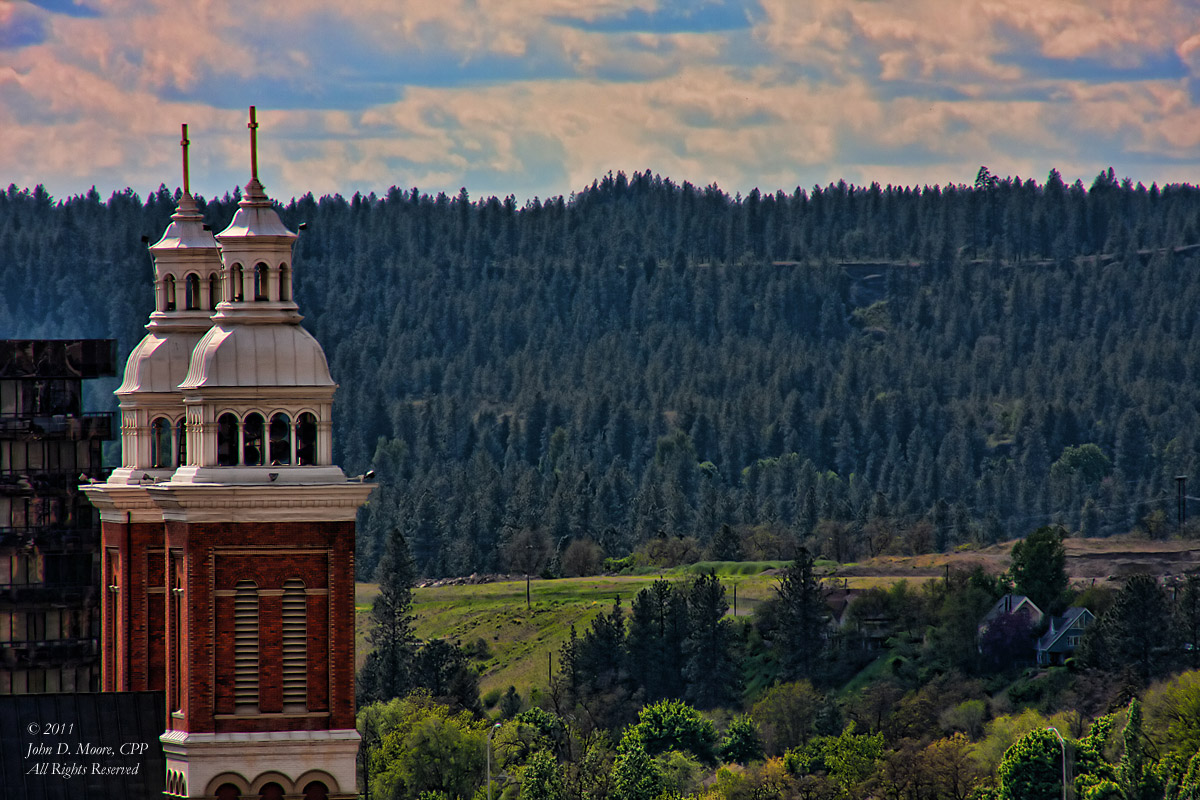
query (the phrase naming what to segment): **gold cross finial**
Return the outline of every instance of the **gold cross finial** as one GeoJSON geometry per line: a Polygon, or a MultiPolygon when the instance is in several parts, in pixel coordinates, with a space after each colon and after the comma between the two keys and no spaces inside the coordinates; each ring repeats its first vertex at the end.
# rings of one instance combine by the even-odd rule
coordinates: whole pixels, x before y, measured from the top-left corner
{"type": "Polygon", "coordinates": [[[183,184],[182,188],[185,195],[190,194],[189,183],[189,174],[188,147],[190,143],[188,139],[188,128],[187,124],[182,124],[181,129],[182,171],[183,184]]]}
{"type": "Polygon", "coordinates": [[[250,120],[248,127],[250,131],[252,179],[257,180],[257,138],[256,133],[258,126],[256,119],[255,105],[249,106],[249,114],[250,120]]]}

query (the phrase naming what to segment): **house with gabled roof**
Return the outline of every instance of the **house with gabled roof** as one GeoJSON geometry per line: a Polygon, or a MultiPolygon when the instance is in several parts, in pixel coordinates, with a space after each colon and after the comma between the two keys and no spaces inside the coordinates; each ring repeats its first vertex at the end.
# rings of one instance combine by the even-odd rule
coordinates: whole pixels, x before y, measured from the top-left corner
{"type": "Polygon", "coordinates": [[[978,633],[981,638],[991,623],[1002,615],[1009,614],[1018,614],[1026,617],[1032,626],[1036,626],[1042,621],[1044,614],[1031,599],[1024,595],[1008,593],[998,600],[979,623],[978,633]]]}
{"type": "Polygon", "coordinates": [[[1080,607],[1067,608],[1063,615],[1051,617],[1049,630],[1036,643],[1037,665],[1042,666],[1063,665],[1067,658],[1071,657],[1080,643],[1087,628],[1095,621],[1095,617],[1088,609],[1080,607]]]}

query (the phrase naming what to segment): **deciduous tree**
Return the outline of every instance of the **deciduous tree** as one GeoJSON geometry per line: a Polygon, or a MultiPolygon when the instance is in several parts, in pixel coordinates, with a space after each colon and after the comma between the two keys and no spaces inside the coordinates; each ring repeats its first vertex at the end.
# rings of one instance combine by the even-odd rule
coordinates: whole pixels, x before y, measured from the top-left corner
{"type": "Polygon", "coordinates": [[[1068,585],[1068,578],[1065,567],[1066,554],[1063,542],[1067,532],[1058,526],[1042,526],[1015,544],[1012,551],[1012,563],[1010,569],[1017,593],[1027,595],[1045,613],[1057,613],[1062,596],[1068,585]]]}

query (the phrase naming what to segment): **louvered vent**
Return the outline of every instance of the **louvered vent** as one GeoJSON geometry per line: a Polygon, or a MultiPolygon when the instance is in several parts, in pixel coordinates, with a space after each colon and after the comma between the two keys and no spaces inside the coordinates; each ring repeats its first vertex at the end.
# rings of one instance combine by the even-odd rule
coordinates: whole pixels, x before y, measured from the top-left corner
{"type": "Polygon", "coordinates": [[[284,712],[307,711],[307,609],[304,583],[298,579],[292,579],[285,582],[282,603],[282,681],[284,712]]]}
{"type": "Polygon", "coordinates": [[[234,693],[236,713],[257,713],[259,704],[259,601],[257,587],[252,581],[241,581],[235,587],[234,610],[234,693]]]}

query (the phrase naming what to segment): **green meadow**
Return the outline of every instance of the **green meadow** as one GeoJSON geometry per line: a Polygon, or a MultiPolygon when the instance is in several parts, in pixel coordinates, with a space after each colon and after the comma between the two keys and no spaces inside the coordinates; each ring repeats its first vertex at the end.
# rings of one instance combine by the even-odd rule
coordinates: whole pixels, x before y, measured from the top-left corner
{"type": "MultiPolygon", "coordinates": [[[[731,615],[736,591],[737,616],[749,615],[761,601],[772,595],[776,582],[775,571],[786,562],[706,562],[649,574],[596,576],[545,580],[534,578],[529,583],[529,606],[526,602],[526,582],[522,579],[471,585],[447,585],[413,589],[415,632],[421,639],[446,638],[474,650],[482,639],[487,655],[479,661],[481,694],[514,686],[526,697],[532,688],[545,691],[551,670],[557,670],[559,653],[573,625],[581,634],[598,614],[608,611],[616,598],[627,611],[636,592],[661,577],[671,580],[682,580],[699,571],[716,573],[725,585],[731,615]]],[[[366,637],[370,609],[379,588],[376,584],[359,583],[356,588],[356,622],[359,665],[370,647],[366,637]]]]}

